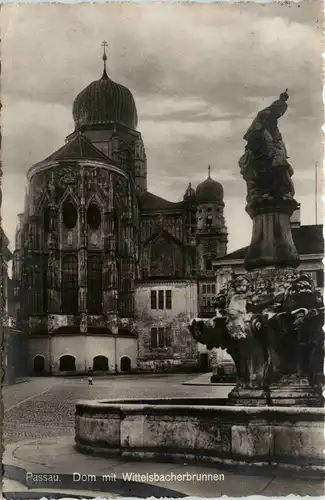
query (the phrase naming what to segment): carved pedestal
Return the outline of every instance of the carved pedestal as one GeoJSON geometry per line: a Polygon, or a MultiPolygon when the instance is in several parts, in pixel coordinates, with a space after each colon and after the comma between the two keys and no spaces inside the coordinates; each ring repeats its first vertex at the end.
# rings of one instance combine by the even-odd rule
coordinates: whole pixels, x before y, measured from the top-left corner
{"type": "Polygon", "coordinates": [[[269,399],[268,392],[262,389],[258,388],[248,388],[237,386],[228,394],[229,404],[231,405],[242,406],[261,407],[269,405],[269,399]]]}
{"type": "Polygon", "coordinates": [[[290,220],[290,216],[298,206],[297,202],[293,199],[270,199],[256,200],[247,206],[246,210],[250,215],[253,221],[253,229],[251,242],[245,260],[245,269],[250,270],[263,267],[272,266],[290,267],[295,268],[299,265],[299,256],[294,244],[291,231],[290,220]]]}
{"type": "Polygon", "coordinates": [[[281,407],[288,406],[311,407],[324,407],[324,400],[321,388],[311,387],[308,381],[307,377],[300,378],[294,375],[293,376],[285,377],[278,383],[271,384],[269,390],[270,406],[277,406],[281,407]]]}

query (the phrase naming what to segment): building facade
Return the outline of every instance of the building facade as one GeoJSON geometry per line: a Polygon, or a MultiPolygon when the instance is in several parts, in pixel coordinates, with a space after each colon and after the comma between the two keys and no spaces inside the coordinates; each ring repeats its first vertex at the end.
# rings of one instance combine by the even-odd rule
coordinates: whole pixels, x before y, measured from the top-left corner
{"type": "MultiPolygon", "coordinates": [[[[314,281],[316,287],[322,294],[324,287],[324,268],[323,264],[324,254],[324,248],[323,225],[301,225],[301,211],[300,206],[293,214],[291,218],[291,228],[293,240],[300,257],[300,263],[297,270],[310,274],[314,281]]],[[[221,290],[233,274],[238,275],[245,273],[244,262],[247,253],[248,247],[244,247],[215,260],[213,265],[216,277],[216,287],[217,293],[221,290]]]]}
{"type": "Polygon", "coordinates": [[[147,190],[147,158],[141,134],[137,129],[137,109],[131,92],[125,87],[112,81],[107,75],[105,53],[103,76],[81,91],[73,103],[74,132],[68,136],[64,145],[46,159],[32,166],[28,173],[24,212],[18,218],[13,265],[16,322],[29,339],[28,357],[30,370],[39,373],[84,372],[91,365],[95,371],[110,372],[169,369],[197,358],[197,346],[187,329],[188,319],[211,308],[209,299],[216,285],[212,262],[226,254],[227,236],[224,216],[223,187],[209,175],[195,190],[189,185],[180,202],[170,202],[147,190]]]}
{"type": "Polygon", "coordinates": [[[1,311],[2,347],[2,360],[1,367],[3,371],[3,380],[4,384],[12,384],[16,382],[17,378],[25,376],[27,372],[27,346],[26,339],[22,331],[16,328],[14,316],[14,312],[12,309],[12,296],[13,292],[12,285],[12,281],[9,276],[9,265],[12,260],[13,255],[9,248],[9,241],[1,226],[0,229],[1,253],[2,303],[1,311]]]}

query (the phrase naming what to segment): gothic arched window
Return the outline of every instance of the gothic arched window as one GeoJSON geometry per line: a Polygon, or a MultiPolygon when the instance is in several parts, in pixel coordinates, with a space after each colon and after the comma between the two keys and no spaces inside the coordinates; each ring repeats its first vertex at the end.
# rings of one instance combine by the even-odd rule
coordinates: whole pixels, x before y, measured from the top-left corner
{"type": "Polygon", "coordinates": [[[87,304],[88,313],[93,314],[102,314],[102,277],[103,271],[102,256],[97,254],[88,255],[87,264],[88,289],[87,293],[87,297],[88,305],[87,304]]]}
{"type": "Polygon", "coordinates": [[[78,314],[78,293],[79,289],[78,282],[78,260],[77,256],[69,254],[63,255],[62,264],[62,309],[64,313],[69,314],[78,314]]]}
{"type": "Polygon", "coordinates": [[[77,222],[77,218],[78,218],[76,207],[74,205],[71,201],[66,201],[63,206],[62,211],[62,217],[64,226],[68,229],[73,229],[75,226],[77,222]]]}
{"type": "Polygon", "coordinates": [[[97,230],[99,227],[101,223],[101,215],[100,211],[98,207],[95,203],[91,203],[87,211],[87,220],[89,227],[93,230],[97,230]]]}

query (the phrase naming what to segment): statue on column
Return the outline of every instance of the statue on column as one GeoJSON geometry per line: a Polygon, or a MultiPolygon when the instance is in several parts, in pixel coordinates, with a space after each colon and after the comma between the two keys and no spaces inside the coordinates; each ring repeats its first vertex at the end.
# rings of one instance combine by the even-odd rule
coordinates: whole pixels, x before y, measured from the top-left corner
{"type": "Polygon", "coordinates": [[[292,238],[290,216],[297,205],[294,195],[294,188],[291,178],[294,171],[288,161],[287,151],[278,128],[278,119],[286,112],[288,96],[287,90],[270,106],[259,113],[244,137],[247,142],[245,153],[239,161],[240,169],[247,186],[247,210],[253,221],[253,233],[244,264],[248,272],[243,276],[233,276],[215,299],[216,316],[208,321],[193,319],[189,326],[192,336],[210,349],[214,347],[226,349],[233,359],[237,370],[237,383],[229,396],[229,402],[240,405],[299,406],[323,406],[322,388],[324,383],[323,367],[324,355],[324,307],[322,298],[315,288],[312,277],[298,270],[299,257],[292,238]]]}

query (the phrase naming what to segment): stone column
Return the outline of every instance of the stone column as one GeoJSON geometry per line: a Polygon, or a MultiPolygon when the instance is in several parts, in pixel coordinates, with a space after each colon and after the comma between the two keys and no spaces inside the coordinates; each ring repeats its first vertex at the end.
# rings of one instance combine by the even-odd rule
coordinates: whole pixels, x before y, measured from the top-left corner
{"type": "MultiPolygon", "coordinates": [[[[47,293],[48,299],[48,312],[50,313],[59,314],[61,310],[61,299],[60,295],[61,285],[61,269],[60,254],[58,246],[59,245],[58,232],[58,208],[52,204],[50,206],[50,219],[48,241],[48,246],[49,254],[47,270],[47,283],[48,289],[47,293]]],[[[47,328],[50,328],[49,324],[47,328]]]]}
{"type": "Polygon", "coordinates": [[[85,180],[84,169],[82,168],[80,172],[80,184],[79,188],[80,198],[80,203],[78,209],[79,236],[78,253],[78,263],[79,285],[79,302],[80,324],[80,332],[86,334],[88,325],[87,316],[87,257],[88,235],[86,219],[86,211],[84,190],[85,188],[85,180]]]}
{"type": "Polygon", "coordinates": [[[253,221],[253,229],[251,242],[244,263],[246,269],[249,270],[269,266],[283,266],[295,268],[299,265],[299,256],[294,244],[291,230],[290,217],[299,205],[294,199],[280,199],[273,198],[256,200],[252,203],[248,204],[247,211],[253,221]]]}
{"type": "Polygon", "coordinates": [[[103,272],[104,276],[103,283],[103,311],[106,318],[108,328],[114,333],[117,327],[118,289],[118,276],[116,248],[117,243],[116,239],[117,237],[115,224],[113,177],[110,172],[105,186],[105,190],[107,202],[106,208],[104,212],[104,255],[103,272]]]}

